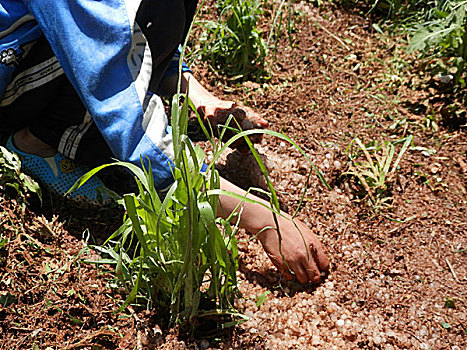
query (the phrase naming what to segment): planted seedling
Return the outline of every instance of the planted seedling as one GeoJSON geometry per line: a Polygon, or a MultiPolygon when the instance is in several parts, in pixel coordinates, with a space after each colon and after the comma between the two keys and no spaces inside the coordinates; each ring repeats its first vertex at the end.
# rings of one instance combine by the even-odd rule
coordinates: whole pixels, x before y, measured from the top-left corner
{"type": "Polygon", "coordinates": [[[238,252],[236,236],[237,226],[231,226],[234,216],[242,215],[235,210],[225,219],[218,218],[217,211],[218,199],[220,195],[230,196],[246,202],[267,206],[275,217],[282,216],[276,192],[267,175],[266,167],[253,146],[252,141],[264,134],[275,136],[294,145],[305,157],[322,181],[326,183],[323,176],[316,168],[302,149],[286,135],[268,130],[253,129],[242,131],[242,125],[230,115],[218,131],[218,143],[212,139],[200,115],[194,110],[202,131],[213,145],[213,160],[208,166],[204,166],[205,154],[199,146],[194,146],[187,136],[188,119],[190,110],[189,92],[183,94],[179,92],[173,97],[171,110],[173,147],[175,158],[172,164],[173,183],[162,195],[156,191],[150,162],[142,158],[140,167],[130,163],[118,162],[104,165],[92,170],[76,182],[70,192],[77,188],[103,168],[116,165],[125,167],[133,174],[139,192],[124,195],[120,202],[126,210],[122,226],[111,235],[102,247],[94,247],[97,251],[105,255],[105,259],[97,262],[115,265],[115,274],[119,284],[127,290],[127,298],[116,311],[120,312],[133,303],[149,308],[155,307],[170,314],[170,325],[180,324],[192,330],[207,320],[215,320],[225,327],[234,325],[245,318],[234,309],[234,299],[240,295],[237,284],[238,252]],[[269,189],[270,206],[243,196],[220,189],[220,177],[214,166],[216,161],[225,150],[240,141],[244,142],[252,152],[266,178],[269,189]],[[223,142],[229,132],[233,136],[223,142]]]}
{"type": "Polygon", "coordinates": [[[410,136],[404,139],[399,142],[404,142],[396,158],[396,146],[389,141],[379,142],[372,142],[365,145],[359,138],[355,138],[351,143],[347,149],[350,161],[349,167],[349,171],[343,173],[343,175],[349,175],[356,178],[363,193],[364,198],[368,198],[371,205],[377,210],[388,206],[392,198],[390,194],[390,188],[395,180],[396,173],[400,162],[403,156],[407,150],[413,138],[410,136]],[[356,143],[356,148],[353,147],[356,143]]]}
{"type": "Polygon", "coordinates": [[[265,59],[267,56],[267,47],[262,34],[257,25],[258,18],[262,14],[261,3],[256,0],[227,0],[221,2],[218,6],[220,12],[219,21],[204,21],[199,23],[203,25],[205,30],[200,39],[201,45],[200,53],[210,64],[213,69],[235,79],[245,80],[252,79],[258,79],[265,73],[265,59]]]}

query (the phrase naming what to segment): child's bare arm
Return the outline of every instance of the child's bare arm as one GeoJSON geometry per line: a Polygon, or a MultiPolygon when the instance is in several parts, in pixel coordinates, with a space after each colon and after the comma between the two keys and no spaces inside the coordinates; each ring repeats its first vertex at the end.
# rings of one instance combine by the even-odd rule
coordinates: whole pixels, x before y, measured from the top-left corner
{"type": "MultiPolygon", "coordinates": [[[[277,215],[281,238],[281,250],[279,250],[279,238],[276,228],[276,224],[272,212],[259,204],[243,203],[240,221],[240,226],[255,236],[259,232],[258,237],[271,261],[287,279],[292,279],[294,274],[300,283],[319,283],[321,276],[321,272],[328,272],[329,266],[329,260],[325,253],[322,245],[318,238],[308,227],[298,220],[290,221],[290,216],[284,213],[286,218],[277,215]],[[264,230],[265,227],[275,227],[264,230]]],[[[220,196],[218,211],[222,217],[226,217],[236,208],[240,200],[227,196],[220,196]]],[[[221,179],[221,189],[245,196],[245,191],[224,179],[221,179]]],[[[267,204],[265,201],[249,193],[248,197],[253,198],[258,201],[267,204]]]]}

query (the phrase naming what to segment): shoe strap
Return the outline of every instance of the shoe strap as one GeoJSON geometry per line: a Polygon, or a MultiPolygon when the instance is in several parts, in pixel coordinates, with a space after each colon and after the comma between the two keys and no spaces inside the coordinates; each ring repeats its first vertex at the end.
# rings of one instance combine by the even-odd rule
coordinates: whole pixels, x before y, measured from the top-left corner
{"type": "Polygon", "coordinates": [[[55,177],[58,177],[58,170],[57,165],[55,159],[55,157],[46,157],[48,158],[43,158],[48,164],[53,172],[55,177]]]}

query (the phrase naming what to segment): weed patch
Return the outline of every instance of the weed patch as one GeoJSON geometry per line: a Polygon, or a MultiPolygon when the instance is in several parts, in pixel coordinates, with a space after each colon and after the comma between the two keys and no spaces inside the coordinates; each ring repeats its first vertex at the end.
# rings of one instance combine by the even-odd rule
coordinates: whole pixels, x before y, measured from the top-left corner
{"type": "Polygon", "coordinates": [[[354,139],[347,149],[350,160],[349,170],[342,175],[349,175],[357,179],[360,189],[360,195],[363,199],[367,199],[372,207],[376,210],[380,210],[389,206],[392,199],[391,190],[400,161],[412,142],[412,137],[410,136],[399,141],[403,144],[397,156],[395,146],[391,141],[377,142],[375,141],[365,144],[358,138],[354,139]]]}
{"type": "Polygon", "coordinates": [[[13,189],[20,199],[25,200],[29,192],[37,194],[40,199],[42,197],[39,185],[31,178],[27,175],[21,172],[21,161],[17,154],[11,152],[0,145],[0,190],[4,191],[7,189],[13,189]]]}
{"type": "Polygon", "coordinates": [[[220,13],[218,21],[204,21],[200,23],[204,26],[205,30],[200,39],[201,45],[200,54],[205,60],[209,61],[211,66],[214,70],[230,77],[234,80],[259,80],[265,73],[265,60],[267,56],[268,50],[261,31],[257,25],[257,21],[262,13],[261,2],[256,0],[226,0],[219,3],[218,6],[220,13]]]}

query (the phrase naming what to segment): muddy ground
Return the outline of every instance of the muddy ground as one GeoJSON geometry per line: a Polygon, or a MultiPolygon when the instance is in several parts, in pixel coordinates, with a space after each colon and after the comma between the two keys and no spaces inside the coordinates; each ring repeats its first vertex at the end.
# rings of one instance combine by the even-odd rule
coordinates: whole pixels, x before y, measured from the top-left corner
{"type": "MultiPolygon", "coordinates": [[[[317,230],[332,259],[332,274],[319,286],[304,286],[282,280],[257,242],[247,242],[245,232],[240,235],[240,289],[245,297],[236,304],[250,319],[227,334],[214,339],[185,337],[176,330],[167,330],[164,315],[134,307],[119,314],[112,313],[124,296],[109,283],[112,271],[83,262],[83,258],[92,259],[93,253],[78,254],[87,243],[100,242],[119,225],[122,212],[118,209],[83,210],[46,196],[43,206],[33,205],[27,208],[2,195],[0,213],[1,235],[9,241],[0,250],[0,348],[5,349],[217,349],[467,349],[467,142],[464,112],[452,113],[448,105],[457,99],[462,102],[463,95],[451,96],[442,83],[419,72],[417,63],[403,51],[403,41],[375,33],[371,20],[357,10],[329,4],[317,9],[307,2],[297,3],[292,48],[284,36],[271,67],[271,78],[265,83],[248,82],[236,84],[213,73],[200,63],[193,67],[206,85],[225,98],[242,102],[260,111],[269,122],[271,129],[289,134],[311,158],[331,186],[329,191],[313,172],[298,217],[317,230]],[[356,136],[366,143],[372,141],[400,140],[413,134],[413,144],[401,158],[398,169],[388,181],[388,190],[379,197],[387,206],[375,209],[352,176],[342,174],[352,170],[347,147],[356,136]],[[269,290],[269,295],[260,307],[256,307],[255,298],[269,290]]],[[[282,202],[289,212],[295,212],[306,182],[310,167],[297,151],[285,143],[266,136],[257,149],[263,155],[282,202]]],[[[229,151],[218,166],[223,175],[243,186],[264,186],[251,156],[229,151]]]]}

